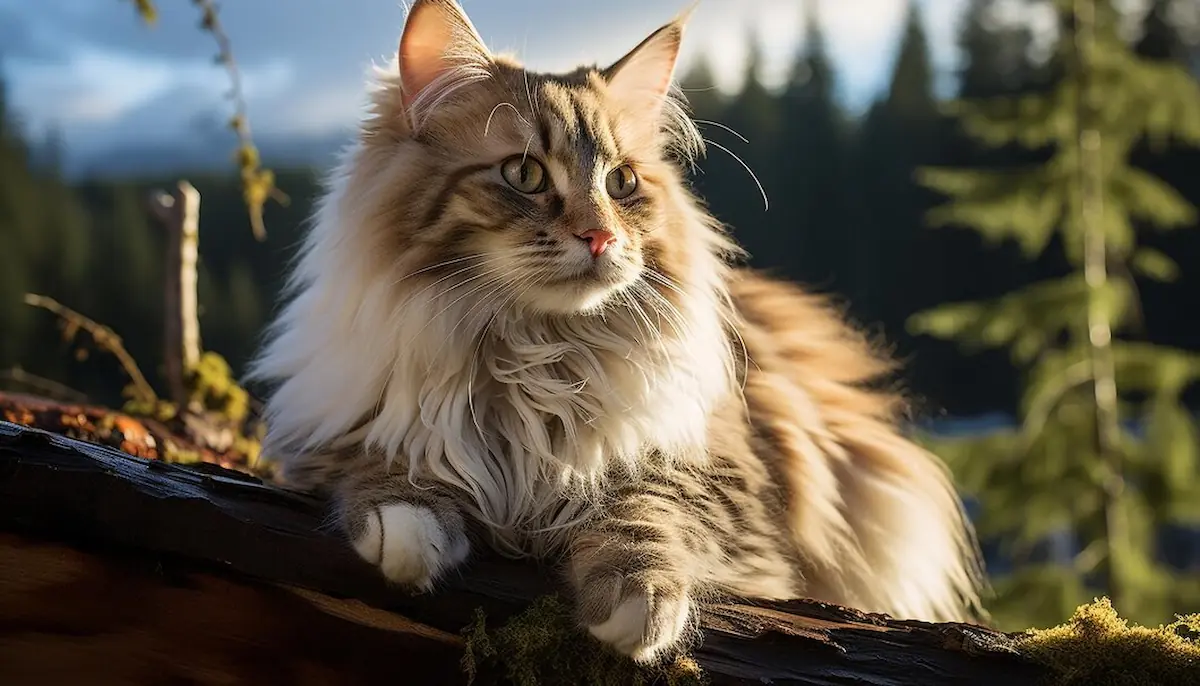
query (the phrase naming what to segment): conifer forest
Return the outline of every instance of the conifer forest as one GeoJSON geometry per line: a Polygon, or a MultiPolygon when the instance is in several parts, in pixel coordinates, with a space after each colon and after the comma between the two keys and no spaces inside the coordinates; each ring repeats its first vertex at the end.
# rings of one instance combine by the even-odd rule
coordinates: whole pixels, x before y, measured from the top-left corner
{"type": "MultiPolygon", "coordinates": [[[[1079,606],[1103,595],[1128,619],[1153,626],[1200,609],[1200,15],[1187,0],[1018,0],[1043,6],[1057,18],[1053,40],[1036,51],[1031,27],[995,20],[992,0],[964,0],[954,93],[939,95],[920,3],[911,4],[887,85],[866,112],[850,114],[838,100],[838,74],[817,21],[810,23],[782,85],[764,86],[758,57],[752,53],[738,93],[715,87],[710,53],[678,76],[710,148],[693,175],[694,186],[750,254],[750,263],[834,296],[852,318],[905,363],[897,382],[914,404],[911,430],[949,464],[983,544],[994,593],[987,605],[1002,629],[1060,624],[1079,606]]],[[[50,298],[115,331],[154,387],[162,387],[164,234],[146,203],[150,193],[186,179],[200,192],[199,318],[204,349],[221,354],[237,376],[256,348],[325,171],[320,165],[280,164],[245,147],[240,165],[137,174],[65,174],[55,142],[29,135],[18,110],[0,87],[0,390],[85,396],[92,402],[119,408],[129,378],[109,355],[65,337],[56,317],[26,301],[30,292],[50,298]],[[261,226],[246,202],[263,211],[261,226]]],[[[110,3],[135,23],[138,3],[110,3]]]]}

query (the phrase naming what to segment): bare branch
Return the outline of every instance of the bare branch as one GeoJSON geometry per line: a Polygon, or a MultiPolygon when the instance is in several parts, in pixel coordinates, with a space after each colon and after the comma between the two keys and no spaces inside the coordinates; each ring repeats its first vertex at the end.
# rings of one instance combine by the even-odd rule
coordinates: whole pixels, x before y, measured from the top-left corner
{"type": "Polygon", "coordinates": [[[256,240],[265,240],[266,234],[262,215],[264,206],[269,197],[285,203],[287,198],[275,186],[275,179],[273,171],[261,167],[259,152],[251,137],[241,74],[233,55],[231,42],[220,21],[214,0],[192,0],[202,13],[201,28],[212,34],[218,46],[217,62],[227,69],[231,82],[230,99],[234,102],[235,112],[229,123],[230,128],[236,133],[239,142],[236,157],[240,170],[243,187],[243,196],[249,210],[252,227],[256,240]]]}
{"type": "Polygon", "coordinates": [[[18,366],[5,370],[0,370],[0,380],[34,391],[43,396],[67,402],[83,403],[88,401],[88,396],[84,393],[59,382],[30,373],[18,366]]]}
{"type": "MultiPolygon", "coordinates": [[[[247,206],[254,236],[259,241],[265,240],[266,232],[263,216],[263,210],[268,198],[285,205],[290,202],[289,197],[276,187],[274,171],[261,166],[260,154],[251,135],[241,72],[233,55],[231,42],[220,21],[217,5],[213,0],[191,0],[201,13],[200,28],[212,35],[218,46],[218,52],[214,60],[227,71],[232,85],[227,97],[234,103],[234,113],[228,124],[238,137],[238,143],[235,158],[238,165],[242,182],[243,198],[247,206]]],[[[152,0],[134,0],[140,15],[147,24],[153,25],[157,18],[157,10],[152,0]]]]}
{"type": "Polygon", "coordinates": [[[114,355],[132,382],[134,392],[138,400],[151,403],[158,403],[158,397],[134,360],[123,345],[122,339],[111,329],[61,304],[52,298],[37,294],[27,293],[24,298],[26,304],[47,310],[59,317],[65,324],[65,334],[69,341],[80,330],[86,331],[98,347],[114,355]]]}

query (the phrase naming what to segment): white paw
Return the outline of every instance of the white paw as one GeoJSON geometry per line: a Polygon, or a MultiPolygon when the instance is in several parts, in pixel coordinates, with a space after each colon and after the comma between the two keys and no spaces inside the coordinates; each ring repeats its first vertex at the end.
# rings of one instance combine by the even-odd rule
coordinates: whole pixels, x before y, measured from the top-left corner
{"type": "Polygon", "coordinates": [[[377,565],[385,576],[391,581],[415,586],[425,591],[430,590],[441,572],[463,561],[469,552],[467,540],[461,535],[449,535],[432,511],[425,507],[397,503],[376,508],[368,513],[362,535],[353,542],[354,548],[367,561],[377,565]]]}
{"type": "Polygon", "coordinates": [[[596,638],[636,661],[644,663],[651,662],[665,650],[678,642],[688,625],[691,612],[691,603],[686,595],[659,597],[636,593],[620,603],[604,622],[587,626],[589,632],[596,638]]]}

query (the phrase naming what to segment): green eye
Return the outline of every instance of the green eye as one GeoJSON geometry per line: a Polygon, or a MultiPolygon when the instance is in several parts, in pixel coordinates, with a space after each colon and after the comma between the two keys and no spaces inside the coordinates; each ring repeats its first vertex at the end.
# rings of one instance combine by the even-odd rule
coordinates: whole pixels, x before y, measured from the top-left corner
{"type": "Polygon", "coordinates": [[[620,200],[628,197],[636,190],[637,184],[637,177],[634,171],[630,165],[626,164],[613,169],[608,175],[606,179],[606,188],[608,193],[612,198],[620,200]]]}
{"type": "Polygon", "coordinates": [[[511,187],[523,193],[534,194],[545,190],[547,183],[547,175],[544,166],[534,158],[527,156],[515,156],[503,161],[501,168],[501,172],[504,179],[511,187]]]}

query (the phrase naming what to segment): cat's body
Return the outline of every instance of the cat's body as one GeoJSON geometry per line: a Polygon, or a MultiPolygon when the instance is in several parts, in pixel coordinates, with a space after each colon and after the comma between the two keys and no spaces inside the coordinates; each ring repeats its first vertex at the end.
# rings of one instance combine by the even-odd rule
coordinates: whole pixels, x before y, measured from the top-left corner
{"type": "Polygon", "coordinates": [[[452,0],[418,0],[409,17],[395,70],[383,73],[359,140],[331,184],[290,282],[292,298],[278,319],[254,375],[278,383],[268,403],[268,453],[283,462],[285,474],[298,485],[329,490],[356,550],[394,580],[428,588],[480,543],[504,552],[562,559],[577,594],[581,620],[596,636],[638,659],[651,659],[683,635],[696,599],[720,593],[777,598],[806,596],[917,619],[958,620],[973,617],[981,578],[972,534],[940,463],[896,432],[897,398],[868,388],[891,369],[832,309],[795,287],[730,265],[738,250],[685,187],[675,157],[695,152],[699,138],[668,92],[683,21],[666,25],[608,70],[581,69],[568,75],[539,75],[489,53],[452,0]]]}

